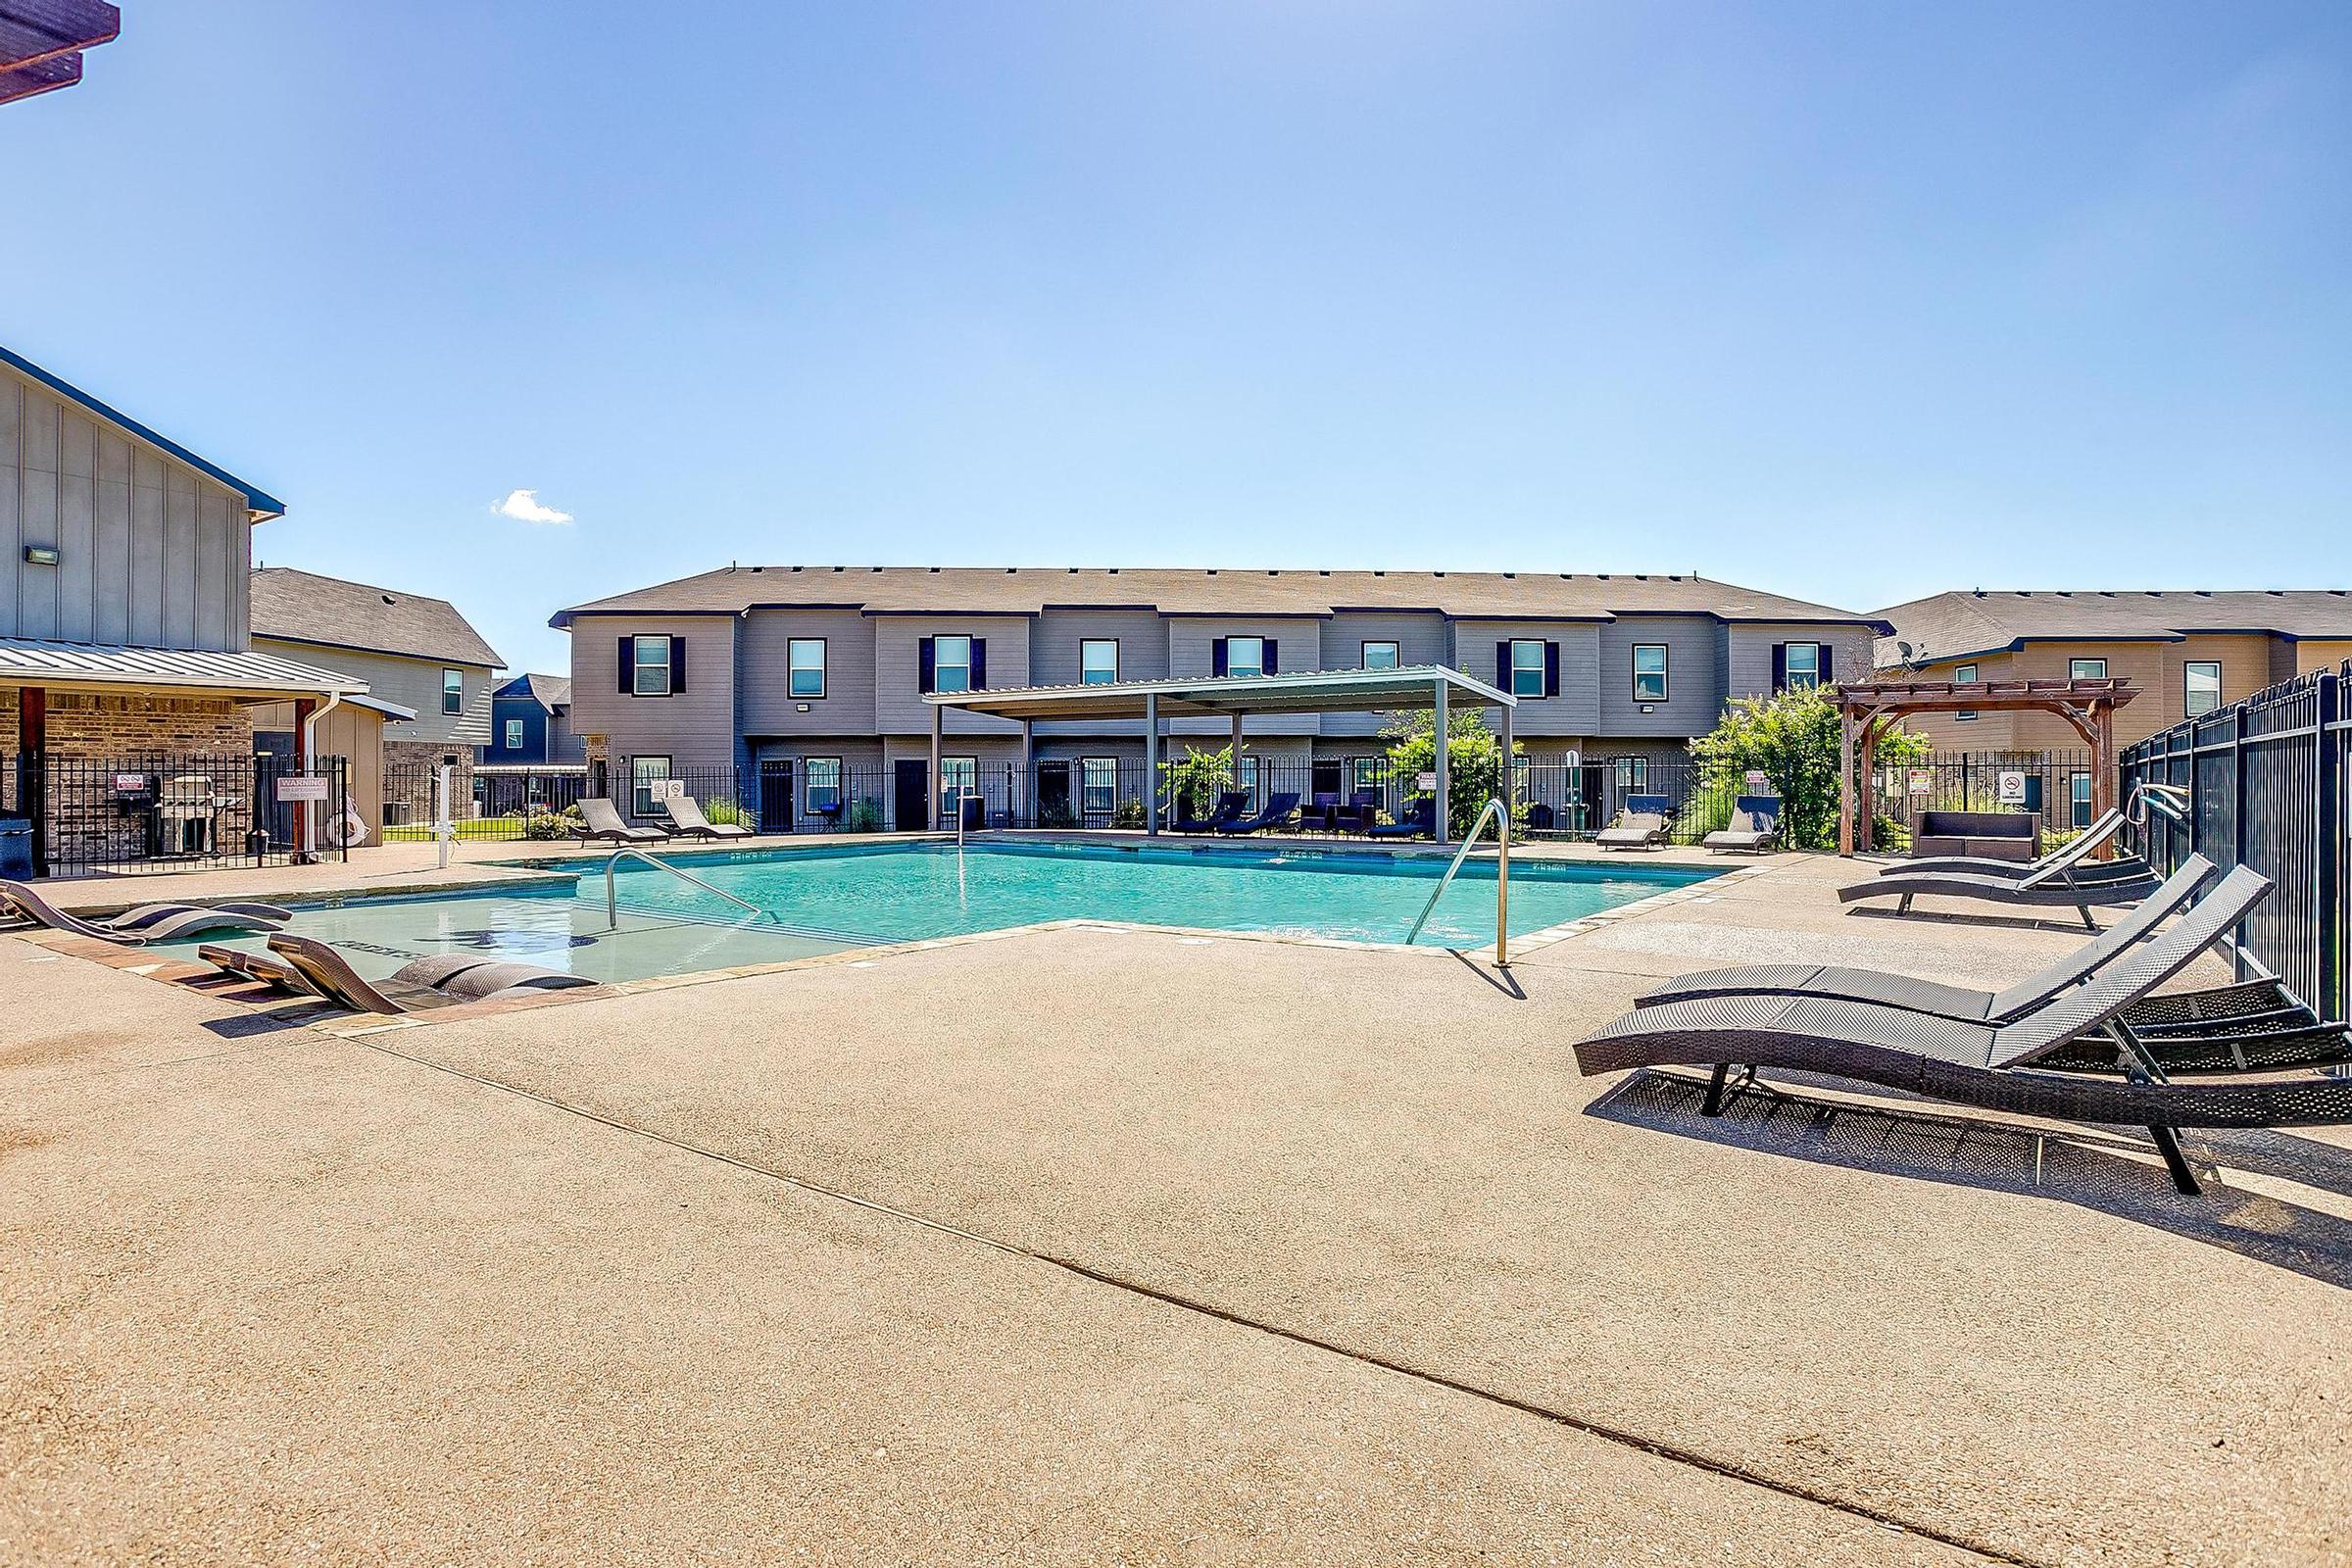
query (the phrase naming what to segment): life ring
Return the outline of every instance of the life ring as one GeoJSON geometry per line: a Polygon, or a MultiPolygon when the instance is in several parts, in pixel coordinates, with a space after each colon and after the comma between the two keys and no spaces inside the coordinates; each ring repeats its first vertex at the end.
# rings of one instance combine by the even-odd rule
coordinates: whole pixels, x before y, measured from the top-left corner
{"type": "Polygon", "coordinates": [[[338,817],[331,817],[321,824],[320,837],[331,848],[346,849],[358,846],[366,841],[368,830],[365,820],[354,808],[349,808],[338,817]]]}

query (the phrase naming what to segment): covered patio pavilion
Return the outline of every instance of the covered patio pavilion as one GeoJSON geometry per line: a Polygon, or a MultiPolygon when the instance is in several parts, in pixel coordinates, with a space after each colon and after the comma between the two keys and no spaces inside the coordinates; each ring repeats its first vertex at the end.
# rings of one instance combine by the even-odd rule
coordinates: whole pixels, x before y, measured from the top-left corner
{"type": "MultiPolygon", "coordinates": [[[[1158,833],[1162,811],[1158,780],[1165,720],[1176,717],[1228,716],[1234,756],[1241,757],[1244,718],[1251,713],[1357,712],[1434,710],[1438,734],[1445,735],[1452,701],[1499,710],[1498,737],[1505,756],[1510,754],[1514,698],[1494,687],[1443,665],[1396,668],[1190,678],[930,694],[930,777],[935,798],[942,760],[944,714],[950,708],[1020,722],[1023,776],[1034,781],[1035,723],[1057,720],[1141,720],[1144,726],[1148,779],[1146,832],[1158,833]]],[[[1434,838],[1441,844],[1449,841],[1447,747],[1436,746],[1434,838]]]]}

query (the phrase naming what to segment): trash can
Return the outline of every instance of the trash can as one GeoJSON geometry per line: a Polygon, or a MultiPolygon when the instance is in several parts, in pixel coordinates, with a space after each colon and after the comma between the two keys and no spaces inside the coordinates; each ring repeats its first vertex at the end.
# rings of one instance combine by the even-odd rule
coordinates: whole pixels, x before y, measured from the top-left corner
{"type": "Polygon", "coordinates": [[[32,825],[28,819],[18,817],[0,817],[0,879],[27,880],[33,875],[32,857],[32,825]]]}

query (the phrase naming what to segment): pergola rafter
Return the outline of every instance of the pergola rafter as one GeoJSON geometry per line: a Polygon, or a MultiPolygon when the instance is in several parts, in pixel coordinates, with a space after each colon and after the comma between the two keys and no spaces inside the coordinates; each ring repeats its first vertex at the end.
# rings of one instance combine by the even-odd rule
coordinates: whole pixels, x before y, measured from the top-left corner
{"type": "Polygon", "coordinates": [[[1904,716],[1917,712],[2039,710],[2057,713],[2082,736],[2092,757],[2093,812],[2098,814],[2112,808],[2118,781],[2113,728],[2114,710],[2140,694],[2127,679],[2090,679],[1956,682],[1893,680],[1842,683],[1834,688],[1841,718],[1841,774],[1838,853],[1848,856],[1871,849],[1876,750],[1881,738],[1904,716]]]}

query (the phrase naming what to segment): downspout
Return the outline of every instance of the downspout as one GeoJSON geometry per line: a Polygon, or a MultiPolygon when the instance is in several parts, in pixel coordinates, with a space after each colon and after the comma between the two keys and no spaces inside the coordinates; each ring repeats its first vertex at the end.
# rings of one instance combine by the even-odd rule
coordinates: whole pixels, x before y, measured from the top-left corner
{"type": "MultiPolygon", "coordinates": [[[[307,773],[317,755],[316,729],[319,722],[339,707],[343,699],[341,692],[330,692],[324,706],[315,710],[304,722],[300,759],[307,773]]],[[[304,811],[304,852],[307,860],[316,860],[320,811],[306,805],[304,811]]]]}

